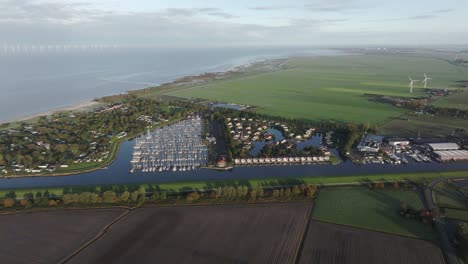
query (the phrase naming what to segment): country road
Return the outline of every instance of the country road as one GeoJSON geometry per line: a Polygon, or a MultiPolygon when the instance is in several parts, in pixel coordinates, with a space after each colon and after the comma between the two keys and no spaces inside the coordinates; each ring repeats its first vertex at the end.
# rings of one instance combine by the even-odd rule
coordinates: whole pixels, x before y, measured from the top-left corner
{"type": "MultiPolygon", "coordinates": [[[[438,213],[433,216],[433,219],[435,228],[438,234],[442,249],[446,257],[447,264],[463,264],[458,257],[455,249],[449,239],[445,227],[445,222],[441,219],[438,213]]],[[[425,203],[424,204],[427,210],[434,212],[434,210],[439,208],[434,204],[432,193],[434,187],[441,181],[447,181],[447,179],[435,179],[428,184],[424,190],[425,203]]]]}

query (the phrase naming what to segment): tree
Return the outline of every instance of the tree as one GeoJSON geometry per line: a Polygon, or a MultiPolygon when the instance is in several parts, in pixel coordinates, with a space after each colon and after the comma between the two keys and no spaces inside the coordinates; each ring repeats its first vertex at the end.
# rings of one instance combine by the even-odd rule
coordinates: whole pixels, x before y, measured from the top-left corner
{"type": "Polygon", "coordinates": [[[15,204],[15,200],[12,198],[5,198],[3,201],[3,206],[6,208],[10,208],[14,206],[15,204]]]}
{"type": "Polygon", "coordinates": [[[197,192],[193,192],[189,193],[186,197],[186,201],[189,202],[194,202],[200,199],[200,194],[197,192]]]}
{"type": "Polygon", "coordinates": [[[246,186],[238,186],[237,189],[237,196],[238,194],[239,198],[243,198],[247,196],[248,192],[248,187],[246,186]]]}
{"type": "Polygon", "coordinates": [[[456,231],[456,235],[461,238],[462,237],[467,237],[468,235],[468,223],[461,222],[457,224],[456,231]]]}
{"type": "Polygon", "coordinates": [[[307,198],[311,198],[315,197],[315,196],[317,189],[316,185],[310,184],[308,184],[304,186],[304,194],[307,198]]]}
{"type": "Polygon", "coordinates": [[[138,191],[140,195],[145,195],[146,194],[146,190],[144,186],[142,185],[141,185],[138,190],[138,191]]]}
{"type": "Polygon", "coordinates": [[[117,200],[117,196],[115,192],[111,191],[108,191],[104,192],[102,196],[104,204],[105,203],[113,203],[117,200]]]}
{"type": "Polygon", "coordinates": [[[137,192],[139,191],[133,191],[130,195],[130,201],[133,202],[137,202],[139,193],[137,192]]]}
{"type": "Polygon", "coordinates": [[[296,196],[300,195],[302,193],[300,187],[296,185],[296,186],[293,187],[292,193],[296,196]]]}
{"type": "Polygon", "coordinates": [[[141,192],[138,196],[138,197],[137,201],[138,205],[143,205],[145,203],[146,199],[146,195],[145,194],[141,194],[141,192]]]}
{"type": "Polygon", "coordinates": [[[32,203],[31,202],[29,199],[23,199],[21,200],[20,201],[20,205],[26,208],[30,208],[32,207],[32,203]]]}
{"type": "Polygon", "coordinates": [[[276,189],[274,190],[273,191],[272,196],[275,198],[279,197],[280,193],[280,191],[276,189]]]}
{"type": "Polygon", "coordinates": [[[262,198],[264,195],[264,191],[262,187],[258,186],[256,188],[257,197],[260,198],[262,198]]]}
{"type": "Polygon", "coordinates": [[[121,193],[119,199],[120,197],[120,201],[125,202],[127,202],[129,200],[130,194],[128,191],[123,191],[125,192],[121,193]]]}
{"type": "Polygon", "coordinates": [[[75,200],[75,198],[73,194],[67,194],[63,195],[62,199],[65,205],[71,204],[77,202],[77,200],[75,200]]]}

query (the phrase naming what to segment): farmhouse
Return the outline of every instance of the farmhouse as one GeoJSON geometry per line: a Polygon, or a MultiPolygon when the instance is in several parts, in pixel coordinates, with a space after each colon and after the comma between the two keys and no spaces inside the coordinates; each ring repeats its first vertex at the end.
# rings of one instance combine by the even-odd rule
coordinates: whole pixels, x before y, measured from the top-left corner
{"type": "Polygon", "coordinates": [[[225,156],[220,156],[217,160],[217,167],[221,168],[225,168],[227,165],[227,160],[225,156]]]}

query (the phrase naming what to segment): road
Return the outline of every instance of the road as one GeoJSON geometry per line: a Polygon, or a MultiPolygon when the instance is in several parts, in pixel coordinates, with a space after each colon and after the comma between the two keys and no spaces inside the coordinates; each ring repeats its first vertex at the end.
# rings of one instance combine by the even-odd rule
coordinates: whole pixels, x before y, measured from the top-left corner
{"type": "MultiPolygon", "coordinates": [[[[450,264],[463,264],[458,257],[455,249],[449,239],[445,227],[445,223],[440,217],[438,213],[433,216],[434,226],[438,234],[442,249],[446,257],[446,261],[450,264]]],[[[424,190],[425,205],[426,209],[431,211],[438,210],[438,207],[434,203],[432,193],[434,187],[441,181],[447,181],[447,179],[437,179],[432,181],[428,184],[424,190]]]]}

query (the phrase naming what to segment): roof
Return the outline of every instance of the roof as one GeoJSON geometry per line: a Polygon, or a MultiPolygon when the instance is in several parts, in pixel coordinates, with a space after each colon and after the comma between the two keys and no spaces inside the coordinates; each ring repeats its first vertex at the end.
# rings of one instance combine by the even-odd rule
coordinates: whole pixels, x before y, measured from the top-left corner
{"type": "Polygon", "coordinates": [[[405,138],[386,138],[386,141],[391,142],[409,142],[409,139],[405,138]]]}
{"type": "Polygon", "coordinates": [[[468,159],[468,151],[466,150],[452,150],[450,151],[435,151],[434,153],[441,157],[457,157],[459,158],[464,157],[462,158],[468,159]]]}
{"type": "Polygon", "coordinates": [[[431,143],[427,145],[434,151],[439,150],[456,150],[460,149],[460,146],[458,144],[454,143],[431,143]]]}
{"type": "Polygon", "coordinates": [[[381,144],[382,140],[383,142],[384,136],[377,135],[371,134],[367,134],[362,141],[370,142],[368,141],[380,142],[381,144]]]}

